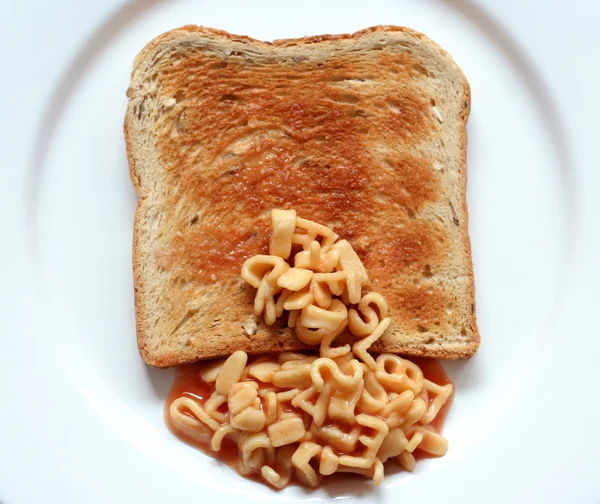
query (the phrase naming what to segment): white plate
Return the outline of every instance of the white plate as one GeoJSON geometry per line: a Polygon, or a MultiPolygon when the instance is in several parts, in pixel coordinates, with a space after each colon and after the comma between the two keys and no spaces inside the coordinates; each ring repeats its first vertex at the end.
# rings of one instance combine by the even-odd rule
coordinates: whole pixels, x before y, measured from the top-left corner
{"type": "Polygon", "coordinates": [[[10,6],[0,25],[5,38],[0,87],[4,100],[1,124],[3,245],[0,254],[4,282],[0,358],[0,503],[9,504],[36,502],[202,502],[345,499],[351,502],[475,502],[488,501],[600,502],[597,377],[593,370],[600,353],[598,236],[600,205],[593,198],[600,180],[596,155],[599,109],[593,84],[599,77],[595,50],[600,40],[593,22],[600,14],[597,6],[573,3],[565,12],[556,1],[539,11],[535,1],[507,3],[453,1],[303,2],[162,2],[155,1],[82,3],[66,1],[10,6]],[[132,217],[136,198],[128,178],[122,127],[131,62],[148,40],[168,29],[193,22],[265,39],[351,31],[377,24],[402,24],[426,33],[451,53],[470,80],[473,98],[468,151],[470,228],[475,268],[481,349],[473,360],[446,365],[458,391],[445,430],[451,449],[445,458],[420,462],[413,475],[392,471],[377,491],[359,478],[312,492],[291,488],[279,493],[239,477],[228,468],[176,440],[164,427],[162,410],[173,372],[147,368],[138,356],[135,338],[131,266],[132,217]]]}

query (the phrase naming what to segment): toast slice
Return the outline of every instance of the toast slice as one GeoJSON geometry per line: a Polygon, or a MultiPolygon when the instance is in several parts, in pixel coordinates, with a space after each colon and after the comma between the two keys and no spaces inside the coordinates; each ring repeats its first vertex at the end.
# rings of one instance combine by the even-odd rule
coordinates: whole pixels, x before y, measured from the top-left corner
{"type": "Polygon", "coordinates": [[[331,35],[265,42],[202,27],[188,26],[162,34],[148,44],[135,59],[124,128],[131,178],[140,198],[135,215],[133,256],[138,344],[142,356],[149,365],[168,366],[229,354],[240,349],[253,354],[306,348],[284,321],[270,327],[252,316],[253,289],[240,279],[240,268],[246,257],[267,252],[272,208],[294,208],[299,216],[328,225],[352,243],[368,270],[371,288],[387,297],[394,323],[373,349],[420,357],[461,358],[472,356],[479,344],[466,205],[466,124],[470,107],[470,90],[466,77],[448,54],[424,35],[403,27],[379,26],[348,35],[331,35]]]}

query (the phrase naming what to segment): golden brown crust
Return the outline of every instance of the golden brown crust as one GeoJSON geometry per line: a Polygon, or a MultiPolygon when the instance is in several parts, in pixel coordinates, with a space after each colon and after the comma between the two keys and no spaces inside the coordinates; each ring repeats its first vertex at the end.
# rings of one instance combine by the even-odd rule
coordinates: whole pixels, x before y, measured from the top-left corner
{"type": "Polygon", "coordinates": [[[410,85],[416,73],[428,72],[421,61],[409,52],[371,51],[367,58],[395,72],[396,91],[357,92],[335,84],[337,79],[361,79],[373,71],[373,64],[356,58],[323,65],[297,57],[293,65],[282,69],[267,54],[279,54],[284,48],[321,47],[325,44],[351,43],[372,33],[401,32],[426,43],[457,68],[447,53],[421,34],[405,28],[380,26],[345,35],[328,35],[268,43],[207,28],[188,26],[157,36],[137,56],[133,75],[162,57],[159,51],[186,33],[203,35],[218,47],[236,42],[248,47],[250,61],[220,58],[214,51],[190,50],[189,44],[176,53],[177,64],[164,65],[153,77],[161,96],[175,97],[175,107],[162,111],[156,122],[156,146],[168,194],[162,195],[164,210],[156,247],[151,256],[141,248],[148,240],[139,233],[148,229],[146,194],[131,128],[135,112],[131,102],[124,126],[131,179],[141,199],[136,210],[133,253],[138,342],[144,361],[161,367],[224,355],[240,349],[253,353],[307,348],[287,328],[273,329],[260,324],[256,336],[243,335],[240,324],[248,318],[253,292],[236,279],[243,259],[266,249],[268,230],[267,211],[274,207],[293,207],[303,216],[328,223],[353,243],[369,270],[372,286],[389,299],[396,322],[374,350],[399,352],[407,355],[446,358],[469,358],[480,344],[474,309],[474,289],[466,207],[466,125],[470,104],[470,88],[461,73],[463,106],[456,117],[459,155],[459,191],[452,208],[460,242],[456,243],[449,225],[427,215],[428,210],[444,205],[444,176],[433,168],[433,159],[415,153],[414,146],[430,143],[442,134],[428,101],[410,85]],[[149,301],[147,262],[152,262],[171,276],[165,295],[173,310],[160,325],[168,327],[177,343],[157,344],[156,324],[149,301]],[[201,308],[203,320],[213,323],[182,335],[181,325],[198,316],[192,307],[198,297],[220,297],[233,304],[225,319],[211,306],[201,308]],[[445,286],[435,282],[450,269],[466,286],[458,303],[445,286]],[[445,341],[444,331],[464,332],[459,342],[445,341]],[[386,146],[386,153],[374,155],[369,147],[379,142],[386,146]],[[257,47],[263,51],[260,65],[253,60],[257,47]],[[288,94],[276,95],[283,81],[288,94]],[[460,312],[462,327],[456,326],[456,312],[460,312]],[[420,339],[398,336],[416,334],[420,339]]]}
{"type": "MultiPolygon", "coordinates": [[[[471,104],[471,91],[469,83],[465,78],[463,90],[463,114],[462,112],[463,127],[460,131],[461,138],[460,143],[460,151],[461,159],[460,164],[464,173],[462,179],[462,193],[463,223],[464,227],[468,230],[468,214],[467,191],[467,145],[468,141],[466,127],[467,121],[470,114],[471,104]]],[[[464,357],[470,357],[476,352],[480,344],[480,335],[476,321],[476,316],[475,285],[473,271],[472,260],[471,243],[467,233],[464,243],[467,264],[471,266],[471,274],[469,278],[468,293],[471,301],[469,323],[472,336],[472,342],[469,347],[470,354],[464,357]]]]}

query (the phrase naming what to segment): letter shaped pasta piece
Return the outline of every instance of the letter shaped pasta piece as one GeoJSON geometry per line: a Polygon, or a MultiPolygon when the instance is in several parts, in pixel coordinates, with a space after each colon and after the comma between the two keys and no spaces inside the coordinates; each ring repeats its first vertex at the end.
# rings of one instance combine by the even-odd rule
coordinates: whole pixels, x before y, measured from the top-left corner
{"type": "Polygon", "coordinates": [[[315,283],[321,285],[326,285],[331,293],[332,295],[340,296],[343,292],[348,276],[348,272],[342,271],[336,271],[338,272],[326,273],[314,273],[312,281],[315,283]]]}
{"type": "Polygon", "coordinates": [[[359,275],[356,271],[352,270],[346,271],[339,271],[328,273],[315,273],[311,283],[311,290],[314,294],[315,299],[320,306],[331,300],[331,295],[342,296],[347,294],[347,299],[343,299],[344,304],[358,304],[361,298],[361,287],[359,275]]]}
{"type": "Polygon", "coordinates": [[[360,277],[358,271],[350,270],[345,272],[347,277],[345,289],[342,293],[342,295],[346,294],[348,303],[353,304],[359,303],[361,296],[361,290],[360,277]]]}
{"type": "Polygon", "coordinates": [[[278,389],[278,388],[272,385],[262,384],[260,384],[258,391],[258,395],[260,399],[265,399],[269,393],[277,393],[278,389]]]}
{"type": "Polygon", "coordinates": [[[209,399],[204,403],[204,407],[207,414],[218,422],[223,423],[227,422],[229,418],[229,412],[222,413],[217,409],[221,406],[227,402],[227,397],[222,395],[215,391],[211,395],[209,399]]]}
{"type": "Polygon", "coordinates": [[[412,472],[414,470],[416,463],[415,457],[411,453],[407,451],[403,451],[396,459],[400,466],[408,472],[412,472]]]}
{"type": "Polygon", "coordinates": [[[399,425],[406,431],[420,420],[427,410],[427,406],[424,400],[420,396],[415,398],[408,410],[405,414],[403,418],[393,415],[388,418],[388,425],[390,428],[394,428],[399,425]]]}
{"type": "Polygon", "coordinates": [[[372,466],[375,459],[376,455],[389,431],[388,427],[382,419],[371,415],[363,414],[356,415],[356,422],[360,425],[369,429],[367,433],[360,434],[358,440],[367,449],[361,456],[344,455],[340,456],[340,464],[351,467],[361,467],[366,469],[372,466]]]}
{"type": "Polygon", "coordinates": [[[408,441],[402,429],[396,428],[398,429],[391,430],[385,438],[377,454],[377,458],[379,459],[384,463],[390,458],[396,457],[405,450],[408,444],[408,441]]]}
{"type": "Polygon", "coordinates": [[[344,390],[350,390],[358,386],[362,380],[363,372],[361,365],[357,360],[353,360],[348,363],[347,368],[351,374],[342,373],[337,364],[332,359],[326,358],[319,358],[312,363],[310,372],[313,385],[319,392],[325,391],[330,384],[336,388],[344,390]],[[330,380],[327,379],[327,375],[330,375],[330,380]],[[324,378],[324,372],[326,375],[324,378]]]}
{"type": "Polygon", "coordinates": [[[190,438],[205,444],[209,442],[213,431],[219,428],[219,424],[207,414],[201,404],[188,397],[178,397],[170,406],[169,413],[173,426],[179,431],[190,438]],[[191,416],[185,413],[186,410],[191,413],[191,416]]]}
{"type": "Polygon", "coordinates": [[[313,300],[313,295],[310,290],[310,287],[306,287],[298,291],[293,293],[285,299],[284,304],[284,309],[289,311],[300,310],[305,307],[311,304],[313,300]]]}
{"type": "Polygon", "coordinates": [[[418,446],[419,449],[424,451],[429,454],[438,457],[443,456],[447,453],[448,447],[448,440],[441,435],[435,432],[422,428],[418,428],[422,435],[422,439],[418,446]]]}
{"type": "Polygon", "coordinates": [[[407,446],[406,447],[406,451],[413,453],[415,449],[416,449],[423,439],[423,432],[419,429],[410,429],[410,431],[407,431],[407,434],[410,438],[407,446]]]}
{"type": "Polygon", "coordinates": [[[269,308],[265,310],[265,323],[267,319],[266,314],[268,310],[269,313],[269,320],[274,320],[282,315],[285,309],[285,303],[293,294],[293,292],[286,289],[283,289],[277,297],[277,302],[274,298],[268,302],[269,308]],[[274,307],[274,318],[273,315],[273,311],[272,304],[274,307]]]}
{"type": "Polygon", "coordinates": [[[245,381],[243,382],[239,382],[233,385],[229,391],[228,396],[228,407],[229,411],[232,415],[236,415],[245,409],[253,405],[254,401],[258,396],[258,383],[251,381],[245,381]]]}
{"type": "Polygon", "coordinates": [[[294,257],[294,267],[315,271],[319,271],[321,263],[321,247],[318,241],[314,240],[310,242],[308,249],[298,252],[294,257]]]}
{"type": "Polygon", "coordinates": [[[289,269],[289,265],[280,257],[275,256],[257,255],[246,260],[242,268],[242,278],[251,285],[257,288],[254,304],[254,315],[259,316],[264,310],[265,321],[269,326],[276,320],[276,305],[273,297],[282,290],[277,284],[277,280],[283,273],[289,269]]]}
{"type": "Polygon", "coordinates": [[[380,322],[374,332],[367,337],[355,343],[352,348],[353,353],[358,357],[373,370],[377,369],[377,365],[373,357],[368,352],[369,347],[378,340],[389,326],[392,320],[388,317],[380,322]]]}
{"type": "MultiPolygon", "coordinates": [[[[307,328],[302,322],[302,314],[296,324],[296,334],[303,343],[310,345],[315,345],[320,344],[321,340],[332,332],[332,331],[323,327],[316,329],[307,328]]],[[[331,320],[336,318],[340,320],[337,326],[332,330],[335,331],[347,316],[347,308],[340,300],[334,300],[331,305],[330,309],[327,311],[329,319],[328,325],[331,325],[331,320]]],[[[318,315],[311,311],[307,317],[313,317],[318,315]]],[[[310,325],[315,325],[312,321],[310,325]]]]}
{"type": "Polygon", "coordinates": [[[329,402],[328,409],[328,415],[331,420],[352,425],[355,420],[355,407],[362,394],[364,381],[362,379],[353,390],[348,391],[336,390],[333,394],[329,402]]]}
{"type": "Polygon", "coordinates": [[[274,296],[280,292],[281,288],[275,282],[269,278],[269,274],[262,278],[256,294],[254,304],[254,315],[257,316],[264,312],[264,320],[267,325],[272,325],[275,321],[277,317],[281,315],[288,299],[294,295],[289,292],[282,292],[276,304],[274,296]]]}
{"type": "Polygon", "coordinates": [[[312,279],[313,275],[313,271],[306,269],[293,267],[286,271],[278,278],[277,283],[280,287],[295,292],[299,291],[308,286],[312,279]]]}
{"type": "Polygon", "coordinates": [[[210,446],[213,451],[220,451],[222,444],[223,439],[229,436],[233,441],[237,442],[239,438],[240,432],[239,430],[234,428],[231,425],[227,424],[218,428],[213,435],[211,441],[210,446]]]}
{"type": "Polygon", "coordinates": [[[319,270],[323,273],[329,273],[334,271],[338,264],[339,260],[339,250],[330,250],[325,253],[323,247],[321,250],[321,262],[319,270]]]}
{"type": "Polygon", "coordinates": [[[261,477],[268,483],[274,487],[278,489],[282,488],[288,483],[283,483],[280,474],[271,467],[267,465],[261,466],[261,477]]]}
{"type": "Polygon", "coordinates": [[[296,335],[300,341],[308,345],[314,346],[320,344],[320,343],[324,337],[331,333],[331,331],[323,328],[319,329],[311,329],[304,326],[300,323],[298,318],[295,325],[296,335]]]}
{"type": "MultiPolygon", "coordinates": [[[[338,367],[343,373],[347,373],[349,369],[350,363],[354,360],[356,360],[354,355],[350,352],[336,357],[329,357],[335,362],[338,367]]],[[[364,374],[365,366],[361,364],[361,366],[363,369],[363,376],[364,374]]],[[[323,358],[328,356],[322,355],[323,358]]]]}
{"type": "Polygon", "coordinates": [[[259,288],[260,285],[263,278],[269,275],[274,271],[276,275],[272,275],[271,278],[276,283],[277,278],[290,266],[280,257],[269,255],[256,255],[247,259],[242,266],[241,275],[243,280],[255,288],[259,288]]]}
{"type": "MultiPolygon", "coordinates": [[[[313,240],[321,236],[321,247],[325,253],[328,251],[338,238],[338,235],[330,228],[312,221],[300,218],[297,218],[296,226],[301,229],[305,230],[307,235],[313,240]]],[[[302,243],[299,240],[298,243],[302,243]]]]}
{"type": "Polygon", "coordinates": [[[301,391],[300,389],[290,389],[292,390],[288,390],[281,392],[277,392],[276,395],[278,402],[279,403],[292,401],[301,391]]]}
{"type": "Polygon", "coordinates": [[[275,460],[275,450],[272,446],[268,437],[265,433],[240,433],[238,443],[241,456],[241,464],[240,471],[244,474],[248,474],[254,471],[260,471],[261,467],[266,464],[272,464],[275,460]]]}
{"type": "Polygon", "coordinates": [[[340,240],[331,247],[335,250],[338,250],[339,254],[338,268],[344,271],[355,271],[358,275],[361,286],[365,285],[368,281],[368,276],[365,267],[353,248],[347,240],[340,240]]]}
{"type": "Polygon", "coordinates": [[[303,234],[295,233],[292,238],[293,245],[301,245],[303,251],[308,251],[310,247],[311,242],[314,241],[315,237],[308,234],[303,234]]]}
{"type": "Polygon", "coordinates": [[[294,235],[298,237],[295,243],[301,243],[303,247],[303,251],[297,253],[294,258],[294,265],[297,267],[310,269],[316,272],[327,273],[333,272],[338,265],[339,259],[339,250],[327,250],[321,247],[318,249],[316,245],[312,245],[313,243],[318,244],[318,242],[313,240],[307,235],[294,235]],[[316,254],[316,250],[320,250],[319,258],[317,259],[316,254]]]}
{"type": "Polygon", "coordinates": [[[221,369],[226,359],[219,359],[214,361],[209,361],[207,364],[203,363],[201,368],[199,372],[199,376],[205,383],[209,384],[213,384],[216,380],[221,369]]]}
{"type": "Polygon", "coordinates": [[[376,487],[380,485],[383,481],[384,477],[384,467],[382,461],[377,458],[376,458],[373,466],[373,485],[376,487]]]}
{"type": "Polygon", "coordinates": [[[292,237],[296,228],[296,214],[295,210],[283,210],[273,209],[271,213],[272,223],[272,233],[270,239],[270,254],[287,260],[290,255],[292,246],[292,237]]]}
{"type": "Polygon", "coordinates": [[[263,409],[266,418],[265,422],[267,426],[275,422],[277,418],[278,407],[277,394],[273,391],[269,391],[265,396],[264,400],[263,409]]]}
{"type": "Polygon", "coordinates": [[[300,310],[291,310],[289,313],[287,325],[291,328],[295,328],[300,312],[300,310]]]}
{"type": "Polygon", "coordinates": [[[310,430],[314,437],[320,440],[322,445],[329,445],[337,450],[341,452],[348,453],[355,452],[361,428],[359,425],[355,425],[348,431],[343,431],[340,427],[334,424],[319,426],[314,423],[310,426],[310,430]]]}
{"type": "Polygon", "coordinates": [[[339,457],[335,454],[330,446],[325,446],[322,450],[320,458],[319,473],[325,476],[333,474],[337,471],[339,464],[339,457]]]}
{"type": "Polygon", "coordinates": [[[277,421],[292,419],[298,419],[302,420],[301,413],[292,409],[291,410],[282,403],[284,402],[279,402],[278,404],[277,421]]]}
{"type": "Polygon", "coordinates": [[[351,349],[349,344],[344,345],[336,348],[332,348],[331,345],[336,338],[343,333],[347,326],[347,320],[344,320],[338,328],[338,329],[327,334],[322,339],[320,345],[320,350],[319,352],[322,357],[334,359],[340,358],[350,354],[351,349]]]}
{"type": "Polygon", "coordinates": [[[248,374],[251,377],[264,383],[272,383],[274,373],[279,370],[280,366],[277,362],[267,361],[262,362],[256,362],[249,367],[248,374]]]}
{"type": "Polygon", "coordinates": [[[275,422],[267,428],[267,432],[272,445],[276,448],[299,441],[304,437],[305,433],[304,421],[300,418],[289,418],[275,422]]]}
{"type": "Polygon", "coordinates": [[[366,364],[362,364],[364,380],[364,386],[362,394],[358,404],[359,410],[365,413],[372,414],[378,414],[386,405],[389,401],[389,396],[385,389],[376,378],[374,373],[366,364]]]}
{"type": "Polygon", "coordinates": [[[301,409],[311,415],[315,424],[318,426],[322,425],[326,417],[327,409],[327,404],[329,397],[329,391],[327,390],[320,392],[313,386],[312,386],[307,389],[297,394],[291,401],[293,406],[301,409]]]}
{"type": "Polygon", "coordinates": [[[266,278],[264,278],[256,294],[253,314],[257,316],[264,312],[264,320],[267,325],[272,325],[275,321],[277,317],[277,305],[271,292],[269,293],[268,283],[266,278]]]}
{"type": "Polygon", "coordinates": [[[348,321],[350,332],[357,337],[362,338],[372,333],[376,328],[380,320],[388,317],[388,306],[386,301],[380,294],[373,292],[369,292],[363,296],[358,305],[358,311],[354,309],[349,310],[348,321]],[[375,305],[377,311],[370,306],[375,305]]]}
{"type": "Polygon", "coordinates": [[[419,421],[422,424],[429,424],[437,415],[442,406],[444,405],[452,393],[453,388],[451,384],[447,384],[443,386],[434,383],[428,380],[424,380],[424,387],[430,396],[432,393],[435,397],[430,402],[427,411],[419,421]]]}
{"type": "Polygon", "coordinates": [[[338,468],[337,472],[344,473],[353,473],[362,475],[366,477],[372,478],[374,486],[378,486],[382,482],[384,475],[384,470],[383,465],[380,460],[376,458],[370,467],[366,468],[340,465],[338,468]]]}
{"type": "Polygon", "coordinates": [[[300,317],[300,325],[307,328],[314,329],[325,329],[329,331],[335,331],[347,317],[347,310],[344,304],[338,300],[332,301],[330,309],[326,310],[313,305],[309,305],[302,309],[300,317]]]}
{"type": "Polygon", "coordinates": [[[283,368],[273,374],[273,384],[280,388],[296,388],[305,389],[311,386],[310,367],[310,363],[304,363],[290,368],[284,369],[283,368]]]}
{"type": "Polygon", "coordinates": [[[381,411],[379,415],[386,418],[391,416],[393,414],[402,415],[408,410],[412,403],[414,399],[414,393],[410,390],[406,390],[392,399],[381,411]]]}
{"type": "Polygon", "coordinates": [[[232,416],[230,420],[231,425],[237,429],[247,432],[260,432],[264,427],[266,423],[266,416],[264,412],[253,405],[246,408],[236,415],[232,416]]]}
{"type": "Polygon", "coordinates": [[[243,351],[236,351],[227,359],[221,368],[215,383],[215,388],[218,393],[222,395],[227,396],[232,386],[239,381],[244,372],[247,361],[247,354],[243,351]]]}
{"type": "Polygon", "coordinates": [[[316,304],[321,308],[327,309],[331,306],[332,300],[332,293],[329,288],[326,284],[317,280],[313,277],[310,286],[310,291],[316,304]]]}
{"type": "Polygon", "coordinates": [[[276,459],[274,466],[278,469],[276,470],[269,466],[263,466],[261,469],[261,475],[269,484],[278,489],[285,487],[289,482],[291,478],[293,468],[291,459],[296,448],[297,447],[289,445],[277,449],[275,457],[276,459]]]}
{"type": "Polygon", "coordinates": [[[418,395],[423,387],[424,379],[422,371],[417,365],[394,354],[381,354],[377,359],[376,363],[375,374],[378,381],[387,389],[398,393],[402,393],[406,390],[411,390],[415,396],[418,395]]]}
{"type": "Polygon", "coordinates": [[[292,456],[292,463],[295,469],[296,475],[301,482],[306,485],[313,488],[317,486],[321,478],[311,466],[310,461],[320,455],[322,448],[320,445],[310,442],[302,442],[292,456]]]}

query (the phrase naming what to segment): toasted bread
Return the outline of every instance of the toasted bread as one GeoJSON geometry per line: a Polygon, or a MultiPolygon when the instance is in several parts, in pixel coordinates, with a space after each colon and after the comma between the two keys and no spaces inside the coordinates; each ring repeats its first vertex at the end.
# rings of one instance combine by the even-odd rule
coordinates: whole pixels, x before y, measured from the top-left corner
{"type": "Polygon", "coordinates": [[[387,297],[393,319],[391,327],[372,349],[422,357],[461,358],[472,356],[479,344],[466,204],[466,124],[470,107],[470,89],[461,70],[447,53],[424,35],[403,27],[379,26],[348,35],[332,35],[266,42],[203,27],[187,26],[163,34],[149,43],[135,59],[124,128],[131,178],[140,198],[135,216],[133,257],[138,344],[144,361],[155,366],[167,366],[227,355],[238,349],[253,353],[305,349],[284,320],[270,327],[252,316],[253,289],[240,279],[240,267],[247,257],[268,251],[271,208],[294,208],[299,216],[328,225],[352,243],[368,270],[371,288],[387,297]]]}

